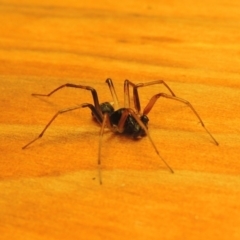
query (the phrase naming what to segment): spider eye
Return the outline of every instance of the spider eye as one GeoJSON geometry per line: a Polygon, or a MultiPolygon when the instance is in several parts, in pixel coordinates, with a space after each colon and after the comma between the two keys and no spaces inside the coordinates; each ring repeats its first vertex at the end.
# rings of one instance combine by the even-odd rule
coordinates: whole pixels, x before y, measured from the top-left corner
{"type": "Polygon", "coordinates": [[[105,113],[112,114],[114,111],[114,109],[112,105],[108,102],[103,102],[105,103],[101,103],[100,106],[102,113],[105,114],[105,113]]]}

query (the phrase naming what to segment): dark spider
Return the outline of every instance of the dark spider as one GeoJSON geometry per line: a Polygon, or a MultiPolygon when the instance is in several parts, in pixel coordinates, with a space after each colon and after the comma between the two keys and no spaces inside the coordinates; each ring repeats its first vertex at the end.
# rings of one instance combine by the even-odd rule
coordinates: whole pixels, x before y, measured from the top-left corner
{"type": "Polygon", "coordinates": [[[216,145],[218,145],[218,143],[209,131],[208,131],[199,115],[190,103],[183,99],[176,97],[172,90],[170,88],[163,80],[153,81],[152,82],[135,84],[128,80],[125,80],[124,85],[124,107],[119,109],[119,102],[111,79],[107,79],[106,82],[108,85],[113,98],[114,104],[106,102],[99,104],[98,96],[96,90],[92,87],[68,83],[60,86],[48,94],[31,94],[34,96],[50,96],[57,91],[65,87],[69,87],[85,89],[91,91],[94,103],[95,104],[85,103],[58,111],[48,123],[38,137],[37,137],[23,147],[22,148],[24,149],[37,140],[42,137],[47,129],[59,114],[60,114],[78,109],[88,107],[91,111],[94,118],[101,126],[99,144],[98,155],[99,177],[100,184],[102,184],[102,180],[100,168],[101,162],[101,151],[103,131],[106,126],[114,132],[124,133],[133,136],[135,139],[147,135],[153,147],[158,155],[170,171],[173,174],[173,170],[161,156],[149,134],[148,127],[148,122],[149,120],[147,116],[153,107],[158,98],[162,97],[178,101],[183,103],[190,107],[193,112],[199,120],[202,126],[213,140],[216,145]],[[143,111],[142,113],[139,99],[138,88],[156,84],[163,84],[168,89],[171,94],[161,93],[156,94],[152,97],[143,111]],[[130,108],[130,93],[129,91],[130,85],[133,89],[134,109],[130,108]],[[113,104],[116,108],[114,110],[113,104]]]}

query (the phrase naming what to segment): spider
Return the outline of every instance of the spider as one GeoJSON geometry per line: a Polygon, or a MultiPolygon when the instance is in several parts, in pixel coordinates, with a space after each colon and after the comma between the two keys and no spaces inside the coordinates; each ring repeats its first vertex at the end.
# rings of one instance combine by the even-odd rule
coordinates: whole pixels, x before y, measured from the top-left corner
{"type": "Polygon", "coordinates": [[[217,141],[205,126],[199,115],[193,107],[190,102],[176,96],[169,86],[166,84],[164,80],[160,80],[136,84],[128,80],[124,80],[124,107],[119,109],[119,101],[112,81],[109,77],[106,81],[110,90],[113,99],[113,103],[107,102],[99,103],[97,91],[93,88],[89,86],[80,85],[69,83],[60,86],[52,91],[48,94],[39,94],[33,93],[32,96],[39,96],[48,97],[57,91],[65,87],[85,89],[91,92],[94,104],[88,103],[83,103],[79,105],[63,109],[57,112],[51,119],[39,135],[23,147],[22,149],[26,148],[44,135],[45,132],[58,115],[86,107],[90,109],[93,117],[101,126],[100,132],[98,152],[99,183],[102,184],[101,167],[101,159],[102,139],[105,127],[107,127],[114,132],[116,132],[130,135],[134,138],[140,138],[146,135],[150,141],[152,146],[159,157],[172,174],[173,170],[160,154],[148,131],[148,125],[149,119],[147,115],[151,110],[156,102],[161,97],[178,101],[188,106],[196,116],[205,130],[209,135],[215,144],[219,145],[217,141]],[[139,100],[138,88],[155,85],[157,84],[161,84],[166,87],[171,94],[163,93],[158,93],[153,96],[145,107],[143,111],[141,111],[140,98],[139,100]],[[133,90],[133,98],[134,108],[130,108],[130,86],[133,90]]]}

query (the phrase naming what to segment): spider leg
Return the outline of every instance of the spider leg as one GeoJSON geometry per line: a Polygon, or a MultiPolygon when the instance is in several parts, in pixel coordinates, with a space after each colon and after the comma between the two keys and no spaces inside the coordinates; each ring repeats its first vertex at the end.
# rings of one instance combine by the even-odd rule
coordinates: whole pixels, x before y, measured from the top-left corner
{"type": "Polygon", "coordinates": [[[107,125],[110,129],[111,127],[110,121],[109,116],[109,115],[110,114],[106,113],[103,115],[103,119],[100,131],[99,137],[99,141],[98,158],[98,165],[99,179],[99,183],[102,184],[102,180],[101,167],[101,158],[102,142],[104,130],[106,126],[107,125]]]}
{"type": "Polygon", "coordinates": [[[158,99],[158,98],[162,97],[178,101],[183,103],[187,105],[193,112],[199,120],[202,126],[212,139],[216,145],[220,145],[219,144],[213,136],[205,126],[200,116],[194,108],[191,103],[186,100],[179,98],[175,96],[172,96],[164,93],[161,93],[154,95],[150,100],[149,102],[145,108],[143,112],[144,115],[147,115],[151,110],[158,99]]]}
{"type": "Polygon", "coordinates": [[[51,124],[57,117],[58,115],[71,111],[86,107],[90,108],[92,112],[100,124],[102,121],[102,116],[100,116],[98,112],[92,104],[87,103],[83,103],[83,104],[76,106],[64,109],[61,110],[56,113],[48,123],[43,130],[39,135],[39,136],[35,138],[27,144],[21,148],[23,149],[27,148],[30,145],[43,136],[45,132],[51,124]]]}
{"type": "Polygon", "coordinates": [[[47,94],[42,94],[34,93],[31,95],[36,96],[41,96],[48,97],[50,96],[57,91],[65,87],[67,87],[78,88],[87,90],[91,91],[92,97],[93,97],[94,105],[99,114],[102,115],[101,109],[100,109],[98,97],[97,93],[95,89],[89,86],[79,85],[68,83],[65,84],[60,86],[49,93],[47,94]]]}
{"type": "Polygon", "coordinates": [[[144,124],[142,122],[134,111],[133,109],[129,108],[127,109],[125,109],[118,123],[118,125],[117,127],[119,132],[122,132],[124,127],[124,125],[128,116],[131,115],[145,132],[153,147],[155,151],[159,157],[169,170],[172,173],[174,173],[173,169],[172,169],[160,154],[150,135],[148,130],[144,124]]]}
{"type": "Polygon", "coordinates": [[[119,107],[119,102],[115,89],[113,84],[112,79],[108,78],[107,80],[106,78],[106,82],[108,85],[110,90],[114,103],[115,110],[116,109],[120,108],[119,107]]]}
{"type": "Polygon", "coordinates": [[[101,164],[101,156],[102,144],[102,140],[104,132],[104,130],[106,126],[111,130],[114,132],[118,131],[116,132],[122,133],[124,130],[124,125],[127,118],[129,114],[129,112],[128,111],[124,111],[122,114],[118,124],[118,126],[112,126],[111,122],[110,121],[109,114],[107,113],[104,114],[103,117],[101,128],[99,136],[99,143],[98,156],[98,160],[99,178],[99,183],[102,184],[101,164]]]}
{"type": "Polygon", "coordinates": [[[133,92],[134,106],[137,111],[137,113],[140,113],[141,109],[140,101],[138,92],[138,88],[140,87],[144,87],[153,85],[158,84],[162,84],[168,89],[172,96],[175,96],[174,92],[171,89],[165,82],[164,80],[158,80],[150,82],[145,83],[141,83],[135,84],[128,80],[125,80],[124,85],[124,104],[126,108],[129,108],[130,106],[130,99],[129,86],[131,85],[133,88],[133,92]]]}

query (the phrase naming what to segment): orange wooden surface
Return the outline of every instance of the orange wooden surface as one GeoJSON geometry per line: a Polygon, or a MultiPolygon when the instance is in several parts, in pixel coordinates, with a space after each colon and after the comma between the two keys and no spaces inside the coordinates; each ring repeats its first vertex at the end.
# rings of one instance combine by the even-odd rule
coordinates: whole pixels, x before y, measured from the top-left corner
{"type": "MultiPolygon", "coordinates": [[[[240,141],[239,132],[240,106],[239,102],[240,86],[239,56],[240,52],[240,1],[205,0],[198,3],[189,0],[179,1],[106,1],[80,3],[76,0],[60,1],[0,0],[0,150],[0,239],[209,239],[240,239],[240,174],[239,153],[240,141]],[[109,77],[113,78],[119,98],[123,101],[123,81],[127,78],[136,83],[160,79],[164,79],[178,96],[190,101],[203,119],[207,127],[219,142],[220,146],[215,146],[189,109],[182,104],[166,99],[159,100],[150,114],[149,131],[161,154],[174,170],[176,174],[170,174],[157,156],[146,137],[138,141],[106,131],[103,139],[102,160],[103,186],[98,184],[97,158],[99,126],[92,121],[89,110],[85,109],[61,115],[48,130],[43,138],[24,151],[21,147],[38,135],[53,115],[60,109],[93,100],[88,92],[75,89],[64,89],[49,98],[31,97],[32,92],[46,93],[67,82],[89,85],[97,89],[101,101],[111,101],[111,96],[104,80],[109,77]]],[[[167,90],[161,85],[139,90],[143,107],[153,94],[167,90]]]]}

